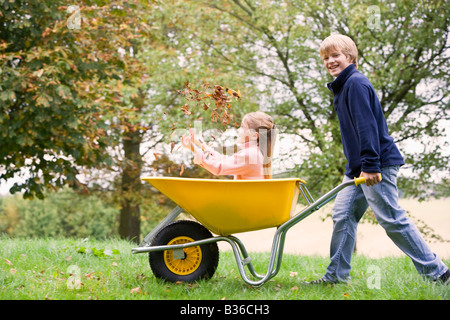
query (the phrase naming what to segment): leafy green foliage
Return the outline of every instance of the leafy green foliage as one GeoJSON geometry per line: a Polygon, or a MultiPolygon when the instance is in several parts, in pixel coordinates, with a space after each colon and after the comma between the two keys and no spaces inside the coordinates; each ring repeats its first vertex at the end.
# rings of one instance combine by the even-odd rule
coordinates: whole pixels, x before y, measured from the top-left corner
{"type": "Polygon", "coordinates": [[[82,6],[69,6],[63,1],[1,1],[2,13],[0,17],[0,72],[1,76],[0,93],[0,124],[3,129],[0,145],[2,156],[1,164],[4,169],[0,178],[7,179],[21,174],[24,182],[18,182],[10,189],[12,193],[24,190],[24,196],[31,198],[35,195],[42,198],[44,188],[59,188],[68,183],[74,187],[82,187],[77,177],[80,167],[101,167],[110,164],[109,155],[106,151],[111,142],[106,135],[110,124],[106,121],[115,110],[115,104],[120,96],[120,88],[110,85],[113,79],[120,79],[125,64],[118,49],[133,40],[148,34],[149,27],[143,22],[131,28],[131,22],[134,16],[125,14],[139,9],[137,3],[114,4],[107,1],[84,1],[82,6]]]}
{"type": "MultiPolygon", "coordinates": [[[[12,237],[25,238],[37,238],[46,236],[53,237],[70,237],[100,239],[118,236],[118,217],[120,209],[116,201],[111,194],[79,194],[66,187],[57,192],[46,192],[44,200],[36,199],[30,200],[24,199],[19,195],[7,196],[0,198],[0,232],[12,237]]],[[[143,232],[149,232],[174,208],[174,203],[148,186],[144,191],[145,195],[141,202],[141,214],[140,219],[143,232]]],[[[193,169],[186,168],[188,173],[193,169]]]]}
{"type": "Polygon", "coordinates": [[[37,199],[31,200],[23,199],[18,195],[3,198],[0,210],[0,232],[5,233],[12,237],[27,238],[50,237],[80,237],[105,238],[117,235],[117,217],[118,211],[117,207],[109,205],[97,197],[92,195],[89,196],[76,194],[70,189],[65,188],[56,193],[52,192],[47,193],[44,200],[37,199]]]}
{"type": "Polygon", "coordinates": [[[76,246],[75,248],[77,252],[82,253],[91,254],[91,252],[94,256],[101,257],[108,257],[114,255],[119,255],[120,253],[121,252],[117,249],[111,249],[113,250],[107,249],[98,249],[94,247],[90,248],[76,246]]]}

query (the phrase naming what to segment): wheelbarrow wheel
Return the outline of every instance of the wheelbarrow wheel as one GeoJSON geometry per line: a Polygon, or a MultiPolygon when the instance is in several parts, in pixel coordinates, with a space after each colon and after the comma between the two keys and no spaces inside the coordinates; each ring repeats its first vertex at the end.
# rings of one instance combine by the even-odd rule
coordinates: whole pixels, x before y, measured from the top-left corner
{"type": "MultiPolygon", "coordinates": [[[[219,250],[216,242],[177,250],[170,250],[151,252],[149,254],[149,261],[151,269],[156,277],[172,282],[191,282],[202,279],[208,279],[213,276],[218,265],[219,257],[219,250]]],[[[211,232],[199,223],[192,221],[182,220],[171,223],[164,228],[157,234],[152,242],[152,246],[181,244],[213,237],[211,232]]]]}

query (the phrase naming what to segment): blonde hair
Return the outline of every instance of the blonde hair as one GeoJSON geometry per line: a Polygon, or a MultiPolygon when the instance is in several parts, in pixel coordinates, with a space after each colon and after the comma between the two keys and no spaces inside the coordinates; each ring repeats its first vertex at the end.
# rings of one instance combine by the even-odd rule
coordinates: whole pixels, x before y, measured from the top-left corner
{"type": "Polygon", "coordinates": [[[356,45],[353,40],[349,37],[344,35],[339,34],[335,34],[330,36],[323,40],[320,46],[320,56],[323,61],[324,56],[332,51],[339,51],[343,53],[350,61],[350,62],[354,64],[357,69],[358,67],[358,51],[356,45]]]}
{"type": "Polygon", "coordinates": [[[271,116],[261,111],[257,111],[246,114],[243,119],[243,123],[245,121],[247,125],[250,130],[254,130],[258,133],[258,137],[257,142],[260,150],[264,157],[263,167],[264,175],[264,179],[272,179],[272,164],[273,152],[276,139],[276,129],[275,125],[271,116]]]}

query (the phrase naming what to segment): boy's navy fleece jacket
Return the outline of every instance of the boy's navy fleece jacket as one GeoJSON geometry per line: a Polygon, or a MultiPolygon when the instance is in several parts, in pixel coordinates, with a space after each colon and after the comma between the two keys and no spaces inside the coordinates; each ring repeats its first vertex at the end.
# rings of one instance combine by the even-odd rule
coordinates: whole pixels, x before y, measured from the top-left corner
{"type": "Polygon", "coordinates": [[[389,136],[387,125],[380,103],[373,87],[367,78],[356,69],[354,64],[350,64],[333,82],[327,84],[328,88],[334,93],[334,107],[338,116],[344,153],[348,162],[345,174],[351,178],[360,176],[361,171],[369,173],[379,173],[383,167],[404,164],[403,158],[395,144],[392,137],[389,136]]]}

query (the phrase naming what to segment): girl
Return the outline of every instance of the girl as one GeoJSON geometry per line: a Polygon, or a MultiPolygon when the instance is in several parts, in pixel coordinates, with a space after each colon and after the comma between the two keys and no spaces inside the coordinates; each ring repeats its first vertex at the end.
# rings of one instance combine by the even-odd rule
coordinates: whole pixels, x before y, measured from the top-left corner
{"type": "Polygon", "coordinates": [[[215,175],[234,175],[234,179],[239,180],[251,180],[268,179],[272,178],[272,159],[276,134],[275,126],[273,122],[272,117],[262,112],[253,112],[245,115],[242,121],[237,142],[241,145],[241,150],[230,156],[224,156],[206,145],[201,139],[195,137],[195,133],[192,129],[189,134],[182,137],[182,142],[183,146],[190,149],[195,155],[195,162],[215,175]]]}

